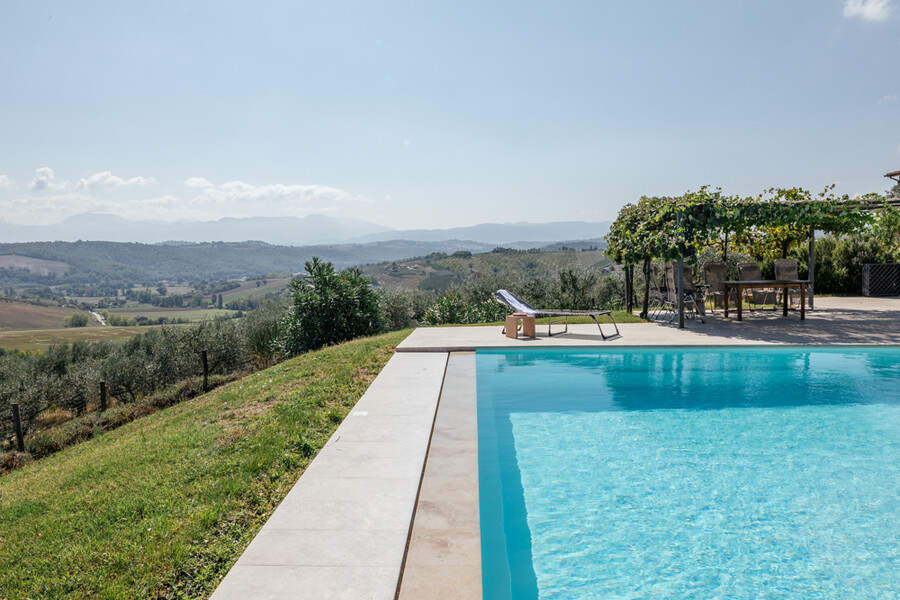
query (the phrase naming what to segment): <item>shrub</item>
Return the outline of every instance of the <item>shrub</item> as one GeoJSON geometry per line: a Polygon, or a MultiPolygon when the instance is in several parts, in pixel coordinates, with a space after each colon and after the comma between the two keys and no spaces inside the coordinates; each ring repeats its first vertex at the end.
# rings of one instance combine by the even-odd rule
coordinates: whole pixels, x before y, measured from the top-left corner
{"type": "Polygon", "coordinates": [[[55,436],[49,431],[39,431],[26,440],[25,447],[25,451],[37,459],[52,454],[60,449],[55,436]]]}
{"type": "Polygon", "coordinates": [[[387,288],[379,291],[379,304],[384,323],[384,328],[388,331],[394,331],[414,326],[413,314],[411,298],[409,293],[403,290],[394,288],[387,288]]]}
{"type": "Polygon", "coordinates": [[[30,455],[23,453],[21,453],[14,451],[4,453],[0,453],[0,474],[14,470],[24,466],[30,455]]]}
{"type": "Polygon", "coordinates": [[[586,269],[565,268],[560,270],[558,274],[557,289],[559,302],[556,308],[567,309],[590,309],[595,306],[594,289],[601,278],[597,272],[586,269]]]}
{"type": "Polygon", "coordinates": [[[278,343],[282,335],[282,323],[287,309],[284,303],[270,300],[262,300],[256,308],[247,314],[242,320],[243,337],[247,348],[257,366],[264,368],[276,362],[279,351],[278,343]]]}
{"type": "Polygon", "coordinates": [[[87,326],[89,322],[89,318],[87,314],[78,312],[68,316],[64,318],[64,327],[83,327],[87,326]]]}
{"type": "Polygon", "coordinates": [[[466,312],[466,305],[463,300],[462,295],[456,292],[446,292],[438,296],[433,304],[431,304],[425,314],[425,322],[430,325],[455,324],[464,323],[464,316],[466,312]]]}
{"type": "Polygon", "coordinates": [[[398,288],[382,288],[379,292],[379,300],[381,312],[383,317],[385,330],[392,331],[413,327],[425,322],[425,315],[430,306],[434,302],[436,297],[431,291],[423,290],[410,290],[398,288]]]}
{"type": "Polygon", "coordinates": [[[331,262],[323,262],[317,256],[305,263],[307,274],[302,280],[291,281],[292,303],[283,323],[282,349],[288,357],[327,345],[377,333],[381,330],[382,324],[377,294],[369,287],[369,282],[363,275],[361,270],[353,268],[337,273],[331,262]]]}
{"type": "Polygon", "coordinates": [[[136,325],[135,319],[123,316],[116,314],[110,314],[106,320],[108,325],[113,326],[132,326],[136,325]]]}
{"type": "Polygon", "coordinates": [[[492,300],[476,303],[466,303],[459,292],[449,292],[439,295],[424,314],[424,322],[430,325],[455,324],[469,324],[502,321],[508,313],[508,308],[492,300]]]}

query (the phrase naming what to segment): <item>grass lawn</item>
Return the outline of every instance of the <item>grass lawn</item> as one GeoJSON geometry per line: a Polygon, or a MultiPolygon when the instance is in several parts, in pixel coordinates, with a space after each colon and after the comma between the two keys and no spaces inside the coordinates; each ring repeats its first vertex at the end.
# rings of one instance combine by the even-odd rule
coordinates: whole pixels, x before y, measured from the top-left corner
{"type": "Polygon", "coordinates": [[[0,598],[203,598],[209,595],[296,480],[388,360],[397,344],[409,334],[408,330],[360,340],[306,354],[52,455],[0,478],[0,598]]]}

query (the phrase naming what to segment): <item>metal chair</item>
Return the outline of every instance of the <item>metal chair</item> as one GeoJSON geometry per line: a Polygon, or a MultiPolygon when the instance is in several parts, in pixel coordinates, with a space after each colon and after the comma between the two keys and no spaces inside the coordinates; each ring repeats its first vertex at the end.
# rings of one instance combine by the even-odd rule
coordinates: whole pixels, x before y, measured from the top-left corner
{"type": "Polygon", "coordinates": [[[668,320],[673,320],[675,315],[675,306],[669,299],[668,287],[661,284],[658,267],[654,264],[651,264],[649,276],[650,283],[649,290],[650,288],[648,314],[650,318],[655,320],[663,311],[673,313],[668,320]]]}
{"type": "MultiPolygon", "coordinates": [[[[686,268],[684,280],[684,308],[690,311],[688,316],[691,318],[699,318],[700,322],[705,324],[705,311],[702,305],[702,295],[694,288],[690,271],[686,268]]],[[[674,263],[667,263],[665,268],[668,299],[672,307],[673,315],[673,320],[677,310],[678,294],[677,284],[675,280],[675,273],[678,266],[674,263]]]]}
{"type": "Polygon", "coordinates": [[[708,262],[703,264],[703,270],[704,280],[707,286],[707,290],[705,295],[705,299],[712,299],[712,309],[719,307],[724,305],[724,282],[727,278],[727,267],[726,262],[708,262]]]}
{"type": "MultiPolygon", "coordinates": [[[[775,280],[795,280],[799,279],[797,259],[776,259],[774,263],[775,280]]],[[[800,293],[800,287],[792,287],[788,289],[788,301],[791,302],[792,298],[800,293]]],[[[785,288],[777,288],[781,295],[780,304],[784,301],[785,288]]]]}
{"type": "MultiPolygon", "coordinates": [[[[759,307],[772,302],[774,311],[775,307],[775,292],[774,288],[755,288],[744,290],[745,297],[749,299],[750,303],[759,307]]],[[[758,263],[752,262],[746,262],[737,264],[739,279],[743,281],[757,281],[762,279],[760,268],[758,263]]],[[[754,310],[751,306],[750,310],[754,310]]]]}

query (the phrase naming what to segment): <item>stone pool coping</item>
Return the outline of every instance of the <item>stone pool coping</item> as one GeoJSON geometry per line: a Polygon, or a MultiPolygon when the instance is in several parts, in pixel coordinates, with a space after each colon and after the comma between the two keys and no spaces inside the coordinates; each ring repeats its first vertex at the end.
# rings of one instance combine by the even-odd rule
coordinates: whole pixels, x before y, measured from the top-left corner
{"type": "Polygon", "coordinates": [[[770,311],[747,312],[742,323],[713,314],[706,324],[688,321],[686,331],[664,323],[621,324],[621,336],[603,342],[595,325],[571,325],[567,334],[547,338],[546,327],[538,327],[538,338],[513,340],[501,335],[499,327],[418,328],[398,346],[398,350],[212,595],[213,600],[248,598],[267,599],[300,597],[394,600],[481,599],[475,406],[475,363],[472,349],[489,348],[807,344],[900,344],[900,299],[846,298],[816,298],[816,308],[801,322],[795,313],[786,318],[770,311]]]}

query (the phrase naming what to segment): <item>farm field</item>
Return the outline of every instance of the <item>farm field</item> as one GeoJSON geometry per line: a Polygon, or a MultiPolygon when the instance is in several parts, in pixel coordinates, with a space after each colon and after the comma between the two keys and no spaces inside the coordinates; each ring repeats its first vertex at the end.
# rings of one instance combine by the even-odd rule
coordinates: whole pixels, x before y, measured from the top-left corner
{"type": "Polygon", "coordinates": [[[62,341],[69,343],[80,340],[89,341],[107,341],[122,342],[141,332],[145,332],[152,327],[96,327],[19,330],[8,330],[0,331],[0,348],[7,351],[45,351],[53,342],[62,341]]]}
{"type": "Polygon", "coordinates": [[[166,317],[174,319],[187,319],[193,322],[216,317],[232,317],[237,311],[222,309],[190,308],[162,308],[150,305],[139,305],[137,306],[131,306],[119,309],[109,309],[110,314],[115,314],[125,317],[134,318],[143,316],[149,319],[155,319],[161,317],[166,317]]]}
{"type": "Polygon", "coordinates": [[[266,284],[259,287],[256,286],[256,281],[254,280],[243,282],[240,288],[223,292],[224,302],[254,297],[261,297],[269,293],[279,293],[287,286],[290,279],[285,278],[283,279],[269,279],[266,284]]]}
{"type": "Polygon", "coordinates": [[[32,273],[36,273],[42,275],[54,274],[58,275],[66,273],[70,268],[68,264],[63,262],[16,255],[0,255],[0,268],[19,269],[24,269],[32,273]]]}
{"type": "MultiPolygon", "coordinates": [[[[0,301],[0,330],[21,330],[47,328],[62,328],[64,318],[78,311],[61,307],[35,305],[22,302],[0,301]]],[[[91,324],[95,324],[92,320],[91,324]]]]}

